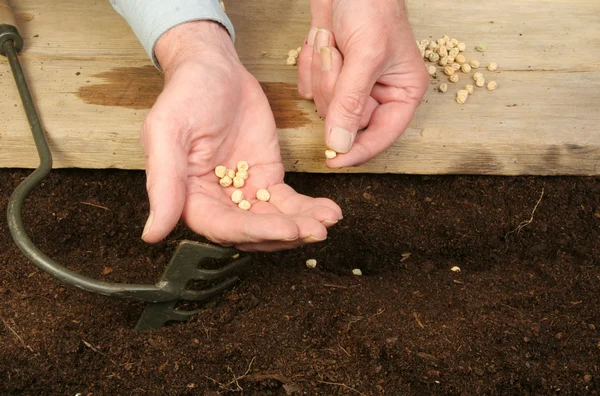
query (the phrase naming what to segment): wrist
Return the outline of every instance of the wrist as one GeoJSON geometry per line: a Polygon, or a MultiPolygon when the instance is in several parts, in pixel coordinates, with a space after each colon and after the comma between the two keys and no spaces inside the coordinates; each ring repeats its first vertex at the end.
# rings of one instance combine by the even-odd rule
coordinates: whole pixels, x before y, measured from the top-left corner
{"type": "Polygon", "coordinates": [[[232,57],[237,60],[237,55],[230,36],[227,30],[220,24],[216,22],[208,20],[200,20],[186,23],[173,27],[160,37],[155,46],[154,53],[162,69],[167,73],[171,70],[176,68],[180,64],[187,61],[217,56],[223,56],[232,57]]]}

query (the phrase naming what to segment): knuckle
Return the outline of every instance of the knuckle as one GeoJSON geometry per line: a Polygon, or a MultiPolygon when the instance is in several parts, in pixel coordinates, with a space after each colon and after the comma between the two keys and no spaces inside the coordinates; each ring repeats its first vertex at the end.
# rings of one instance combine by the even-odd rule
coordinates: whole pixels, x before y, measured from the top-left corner
{"type": "Polygon", "coordinates": [[[343,117],[349,119],[355,119],[361,116],[364,112],[366,105],[366,97],[358,92],[351,92],[345,94],[337,104],[337,112],[343,117]]]}

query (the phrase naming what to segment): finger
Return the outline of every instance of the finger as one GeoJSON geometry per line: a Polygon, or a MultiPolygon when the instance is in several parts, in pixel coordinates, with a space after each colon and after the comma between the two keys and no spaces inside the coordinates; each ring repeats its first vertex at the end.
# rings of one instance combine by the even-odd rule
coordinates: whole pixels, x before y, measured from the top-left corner
{"type": "Polygon", "coordinates": [[[150,203],[150,212],[141,238],[148,243],[154,243],[158,242],[168,235],[180,219],[185,202],[187,174],[187,154],[176,137],[177,132],[166,122],[153,120],[149,117],[144,124],[142,131],[142,141],[146,158],[147,191],[150,203]]]}
{"type": "Polygon", "coordinates": [[[242,210],[235,206],[226,206],[217,200],[204,194],[198,193],[188,197],[184,210],[184,217],[189,227],[196,232],[219,244],[225,244],[254,243],[268,241],[291,241],[299,239],[299,229],[295,222],[285,216],[274,213],[253,213],[253,207],[249,212],[242,210]]]}
{"type": "Polygon", "coordinates": [[[331,222],[336,222],[342,219],[342,210],[336,203],[329,199],[325,198],[314,198],[297,193],[293,188],[286,184],[278,184],[270,188],[271,196],[269,202],[277,208],[281,213],[290,215],[304,212],[316,206],[323,206],[331,209],[331,211],[326,218],[319,219],[320,221],[327,220],[331,222]]]}
{"type": "Polygon", "coordinates": [[[342,68],[343,60],[341,53],[334,47],[327,46],[320,49],[320,67],[318,71],[320,75],[320,85],[319,89],[326,109],[329,105],[333,96],[334,90],[342,68]]]}
{"type": "Polygon", "coordinates": [[[328,147],[339,153],[348,153],[351,148],[366,111],[371,91],[381,72],[380,68],[382,63],[381,59],[368,59],[369,50],[359,55],[351,54],[346,57],[327,112],[325,124],[326,135],[325,140],[328,147]]]}
{"type": "MultiPolygon", "coordinates": [[[[320,115],[325,117],[327,113],[327,108],[321,88],[321,78],[322,60],[323,58],[326,62],[330,59],[326,56],[322,57],[320,52],[326,47],[333,47],[334,43],[333,36],[329,30],[319,29],[316,34],[315,43],[313,47],[312,63],[311,68],[311,82],[313,99],[320,115]]],[[[327,50],[324,51],[325,55],[327,55],[327,50]]]]}
{"type": "Polygon", "coordinates": [[[328,161],[327,165],[333,168],[361,165],[385,150],[391,146],[404,131],[410,122],[416,108],[416,104],[408,104],[397,102],[392,102],[379,105],[374,113],[368,128],[357,137],[350,151],[346,153],[328,161]]]}

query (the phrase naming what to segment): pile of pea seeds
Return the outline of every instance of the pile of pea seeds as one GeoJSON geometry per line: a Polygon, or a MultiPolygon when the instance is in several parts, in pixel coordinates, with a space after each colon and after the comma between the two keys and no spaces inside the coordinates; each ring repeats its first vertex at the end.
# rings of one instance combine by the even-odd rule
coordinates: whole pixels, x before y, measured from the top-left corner
{"type": "MultiPolygon", "coordinates": [[[[437,76],[439,66],[440,70],[450,83],[457,84],[461,82],[460,73],[464,74],[468,82],[463,89],[458,90],[456,94],[456,102],[460,104],[466,103],[468,97],[474,93],[475,87],[481,88],[486,87],[488,91],[494,91],[497,87],[496,81],[489,81],[486,86],[486,79],[482,72],[477,71],[482,67],[480,61],[474,59],[468,60],[464,54],[466,44],[446,35],[435,41],[430,41],[426,39],[417,42],[421,55],[429,65],[426,65],[428,71],[431,76],[437,76]],[[473,70],[474,74],[470,75],[473,70]]],[[[493,72],[497,70],[498,66],[494,61],[487,65],[488,72],[493,72]]],[[[485,44],[478,44],[474,49],[479,53],[485,52],[487,48],[485,44]]],[[[448,90],[448,83],[441,83],[438,88],[439,92],[444,93],[448,90]]]]}

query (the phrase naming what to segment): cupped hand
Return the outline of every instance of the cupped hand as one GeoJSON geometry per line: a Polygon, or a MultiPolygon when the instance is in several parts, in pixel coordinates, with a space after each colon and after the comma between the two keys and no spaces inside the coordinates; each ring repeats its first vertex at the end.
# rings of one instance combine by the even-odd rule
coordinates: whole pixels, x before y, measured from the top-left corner
{"type": "Polygon", "coordinates": [[[165,73],[165,86],[142,126],[142,141],[146,159],[147,185],[151,211],[142,237],[146,241],[152,243],[162,240],[174,227],[182,216],[192,230],[221,245],[232,245],[242,250],[279,250],[324,240],[327,235],[327,228],[341,219],[341,209],[329,199],[313,198],[299,194],[284,182],[284,173],[274,118],[267,99],[258,82],[240,63],[226,30],[216,23],[204,21],[189,23],[173,28],[160,39],[154,51],[165,73]],[[230,199],[235,187],[222,188],[214,172],[215,166],[222,165],[235,170],[237,162],[243,160],[250,164],[249,177],[241,189],[253,207],[248,211],[242,210],[230,199]],[[256,190],[266,188],[272,196],[268,202],[256,201],[256,190]]]}
{"type": "Polygon", "coordinates": [[[307,99],[313,99],[319,112],[325,119],[325,141],[327,146],[341,154],[334,159],[327,160],[328,166],[336,168],[363,164],[391,146],[406,129],[423,97],[427,87],[429,77],[415,41],[408,19],[403,0],[380,0],[373,2],[346,0],[311,0],[312,25],[299,57],[298,65],[298,88],[300,95],[307,99]],[[364,131],[357,135],[357,131],[367,127],[364,131]]]}

